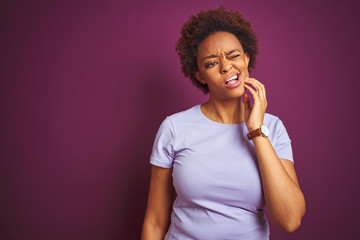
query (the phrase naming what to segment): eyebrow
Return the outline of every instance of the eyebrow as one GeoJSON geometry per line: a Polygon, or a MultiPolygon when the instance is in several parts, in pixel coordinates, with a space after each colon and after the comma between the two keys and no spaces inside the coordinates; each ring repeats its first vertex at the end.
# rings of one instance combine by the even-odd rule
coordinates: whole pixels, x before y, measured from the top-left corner
{"type": "MultiPolygon", "coordinates": [[[[210,55],[203,58],[202,57],[202,61],[206,60],[207,59],[218,57],[218,55],[214,54],[212,54],[210,55]]],[[[234,49],[232,50],[231,50],[228,52],[224,54],[229,55],[235,52],[242,52],[238,49],[234,49]]]]}

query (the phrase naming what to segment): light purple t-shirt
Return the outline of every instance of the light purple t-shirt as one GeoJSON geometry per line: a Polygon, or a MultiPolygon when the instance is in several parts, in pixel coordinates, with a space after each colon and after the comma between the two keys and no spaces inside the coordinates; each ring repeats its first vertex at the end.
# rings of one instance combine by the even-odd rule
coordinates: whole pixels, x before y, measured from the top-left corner
{"type": "MultiPolygon", "coordinates": [[[[269,238],[269,228],[264,212],[264,201],[260,176],[253,142],[248,140],[246,136],[248,132],[245,123],[237,124],[222,124],[213,121],[204,116],[199,104],[187,110],[167,117],[160,126],[154,143],[150,161],[154,165],[165,168],[173,168],[173,182],[177,195],[173,207],[171,218],[171,224],[165,238],[167,240],[186,240],[190,239],[203,240],[261,240],[269,238]]],[[[270,114],[265,114],[264,123],[270,130],[269,138],[279,158],[293,161],[291,142],[282,121],[270,114]]]]}

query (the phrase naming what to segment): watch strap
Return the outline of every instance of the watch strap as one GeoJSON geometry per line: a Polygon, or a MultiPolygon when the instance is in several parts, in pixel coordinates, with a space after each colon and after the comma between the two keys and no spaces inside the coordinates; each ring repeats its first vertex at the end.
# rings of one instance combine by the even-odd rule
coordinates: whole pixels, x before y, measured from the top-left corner
{"type": "Polygon", "coordinates": [[[251,140],[256,137],[264,134],[262,132],[260,127],[259,129],[258,127],[258,129],[252,131],[247,134],[247,138],[250,140],[251,140]]]}

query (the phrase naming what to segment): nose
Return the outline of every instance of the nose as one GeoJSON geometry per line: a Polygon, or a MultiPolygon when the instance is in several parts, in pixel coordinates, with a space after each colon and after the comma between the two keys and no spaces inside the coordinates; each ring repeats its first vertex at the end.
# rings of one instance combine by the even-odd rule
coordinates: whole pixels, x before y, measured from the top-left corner
{"type": "Polygon", "coordinates": [[[221,64],[221,73],[226,73],[230,71],[232,67],[232,66],[229,60],[225,59],[222,59],[221,64]]]}

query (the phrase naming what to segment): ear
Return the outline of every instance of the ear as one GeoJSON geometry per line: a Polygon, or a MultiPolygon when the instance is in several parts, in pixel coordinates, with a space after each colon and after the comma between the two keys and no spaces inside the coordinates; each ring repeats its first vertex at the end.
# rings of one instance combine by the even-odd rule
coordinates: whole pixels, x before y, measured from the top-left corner
{"type": "Polygon", "coordinates": [[[197,80],[203,84],[206,84],[206,82],[204,81],[202,76],[199,71],[195,71],[197,72],[193,73],[193,75],[197,80]]]}
{"type": "Polygon", "coordinates": [[[248,66],[250,59],[249,53],[245,53],[245,57],[246,65],[248,66]]]}

